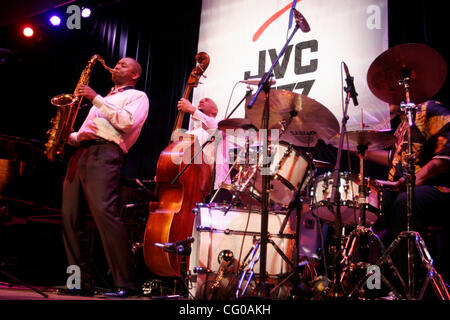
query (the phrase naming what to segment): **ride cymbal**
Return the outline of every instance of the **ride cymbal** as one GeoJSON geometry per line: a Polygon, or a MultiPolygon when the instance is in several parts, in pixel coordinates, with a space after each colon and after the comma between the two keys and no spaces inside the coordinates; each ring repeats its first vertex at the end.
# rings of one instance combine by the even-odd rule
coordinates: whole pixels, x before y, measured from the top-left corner
{"type": "MultiPolygon", "coordinates": [[[[279,129],[283,132],[279,140],[298,146],[310,147],[315,145],[320,138],[326,142],[338,133],[340,127],[338,121],[331,111],[318,102],[304,95],[285,90],[271,90],[270,93],[269,104],[270,102],[268,130],[279,129]]],[[[246,116],[256,128],[262,129],[263,125],[263,117],[265,101],[263,92],[257,98],[251,110],[246,107],[246,116]]],[[[248,104],[251,98],[247,98],[247,104],[248,104]]]]}
{"type": "Polygon", "coordinates": [[[440,90],[446,80],[447,67],[443,57],[435,50],[423,44],[408,43],[395,46],[380,54],[372,63],[368,70],[367,79],[368,85],[373,94],[380,99],[388,103],[397,105],[406,100],[405,95],[405,89],[401,82],[403,78],[408,77],[409,90],[411,102],[418,104],[430,99],[440,90]]]}

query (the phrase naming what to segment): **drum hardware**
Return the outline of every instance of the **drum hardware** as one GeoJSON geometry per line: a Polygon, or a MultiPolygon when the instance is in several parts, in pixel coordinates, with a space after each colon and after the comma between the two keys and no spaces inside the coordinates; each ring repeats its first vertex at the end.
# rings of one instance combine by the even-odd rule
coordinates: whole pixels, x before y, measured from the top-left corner
{"type": "MultiPolygon", "coordinates": [[[[358,204],[360,212],[358,224],[355,230],[350,235],[344,248],[342,261],[341,262],[344,266],[339,281],[342,285],[345,274],[348,272],[352,273],[353,270],[350,270],[349,266],[352,262],[351,258],[354,253],[354,246],[357,241],[358,244],[358,261],[356,264],[356,268],[362,270],[366,270],[369,265],[368,261],[369,259],[369,237],[375,237],[381,245],[382,253],[384,253],[384,247],[378,237],[368,228],[366,228],[366,200],[367,196],[366,185],[366,181],[364,171],[365,157],[365,153],[368,148],[368,144],[358,144],[357,148],[360,159],[360,178],[358,204]],[[352,241],[352,245],[348,253],[346,253],[350,241],[352,241]]],[[[363,284],[361,280],[349,296],[350,297],[362,287],[363,284]]]]}
{"type": "Polygon", "coordinates": [[[449,300],[450,296],[445,284],[433,265],[433,261],[423,240],[419,233],[411,230],[411,219],[413,215],[415,196],[415,159],[413,153],[412,128],[414,124],[416,105],[412,102],[413,100],[421,102],[427,100],[440,90],[445,80],[447,67],[445,61],[439,53],[426,45],[418,44],[402,44],[389,49],[381,54],[374,60],[369,68],[367,77],[369,86],[372,92],[383,101],[393,104],[399,105],[406,118],[401,121],[406,122],[408,146],[406,155],[407,159],[405,169],[407,204],[407,214],[406,230],[401,232],[379,260],[385,261],[387,256],[398,246],[402,239],[407,240],[407,252],[408,266],[407,270],[408,280],[406,299],[415,299],[416,295],[415,286],[415,247],[418,251],[422,265],[426,270],[426,277],[418,298],[422,299],[427,287],[430,282],[438,298],[442,300],[449,300]]]}
{"type": "MultiPolygon", "coordinates": [[[[283,234],[286,226],[291,214],[294,209],[296,210],[296,220],[295,243],[293,261],[292,265],[293,269],[291,273],[282,281],[274,288],[271,290],[271,294],[272,294],[287,281],[294,277],[293,288],[297,288],[298,284],[303,280],[301,275],[300,268],[306,264],[300,263],[299,259],[300,237],[301,215],[303,204],[300,195],[301,193],[299,188],[295,193],[288,207],[286,216],[279,230],[279,234],[283,234]]],[[[293,291],[291,289],[291,294],[293,291]]]]}
{"type": "MultiPolygon", "coordinates": [[[[368,259],[369,239],[373,238],[377,243],[383,256],[386,250],[381,240],[373,231],[370,227],[365,227],[359,224],[349,235],[345,244],[343,257],[341,262],[344,266],[340,278],[340,282],[342,283],[346,274],[350,274],[356,270],[354,269],[366,271],[369,266],[368,259]],[[356,264],[353,265],[354,258],[357,253],[356,264]],[[354,247],[358,247],[357,251],[354,247]]],[[[357,283],[352,291],[348,294],[348,298],[351,299],[355,298],[357,294],[363,292],[363,288],[367,280],[372,274],[366,272],[364,276],[357,283]]],[[[397,268],[395,266],[389,256],[385,256],[386,260],[382,262],[387,262],[394,275],[405,288],[404,283],[397,268]]],[[[381,279],[392,292],[397,299],[402,299],[402,296],[382,274],[381,279]]]]}
{"type": "Polygon", "coordinates": [[[253,244],[252,249],[248,253],[244,259],[244,263],[241,269],[242,274],[241,275],[236,292],[236,298],[239,298],[243,296],[247,290],[252,278],[253,278],[255,272],[254,269],[255,264],[259,261],[261,253],[259,250],[260,242],[256,240],[256,236],[253,239],[253,244]],[[247,261],[248,257],[250,259],[247,261]],[[246,281],[245,286],[244,281],[246,281]],[[241,287],[244,285],[244,288],[241,287]]]}
{"type": "MultiPolygon", "coordinates": [[[[261,232],[260,265],[260,273],[259,292],[262,296],[266,296],[269,294],[266,281],[266,275],[268,231],[268,218],[269,196],[270,182],[271,176],[267,174],[266,168],[267,170],[269,167],[269,162],[267,156],[267,151],[269,146],[268,141],[268,130],[273,128],[269,127],[270,113],[272,112],[270,78],[272,77],[272,73],[279,60],[284,54],[295,33],[300,29],[304,32],[309,32],[310,28],[305,18],[294,8],[292,8],[296,22],[296,26],[283,47],[277,57],[273,62],[269,70],[265,73],[260,82],[256,92],[247,104],[246,114],[251,111],[257,99],[260,95],[261,91],[264,91],[264,99],[262,116],[261,121],[261,129],[263,129],[263,169],[265,174],[262,177],[262,199],[261,232]]],[[[280,119],[273,119],[278,124],[280,119]]]]}
{"type": "MultiPolygon", "coordinates": [[[[260,247],[260,237],[261,211],[252,211],[236,208],[231,209],[226,215],[222,214],[227,205],[198,204],[194,211],[196,216],[193,235],[196,239],[190,259],[190,269],[197,274],[196,278],[192,278],[192,295],[196,297],[202,297],[206,283],[211,281],[212,274],[215,278],[220,270],[220,264],[217,258],[225,250],[233,252],[236,262],[231,286],[234,298],[241,272],[247,271],[247,276],[250,272],[248,265],[253,262],[253,271],[259,277],[259,266],[255,260],[259,254],[256,250],[252,260],[249,259],[255,243],[260,247]],[[238,263],[243,266],[238,269],[238,263]]],[[[268,262],[267,269],[268,277],[278,279],[278,275],[283,274],[292,267],[286,255],[291,255],[294,233],[287,229],[285,234],[279,235],[278,230],[285,212],[270,211],[269,216],[268,230],[270,239],[268,250],[268,262]]],[[[227,286],[226,291],[228,295],[230,287],[227,286]]],[[[219,290],[218,294],[224,290],[219,290]]]]}
{"type": "MultiPolygon", "coordinates": [[[[243,261],[244,261],[240,269],[241,274],[240,278],[236,292],[236,298],[241,298],[245,294],[252,279],[255,273],[254,269],[255,265],[260,259],[261,254],[260,247],[261,243],[261,239],[256,236],[253,236],[253,245],[250,251],[248,252],[243,261]]],[[[289,264],[291,268],[295,268],[295,266],[278,246],[269,236],[267,242],[271,244],[275,250],[282,258],[285,262],[289,264]]],[[[280,284],[270,291],[270,295],[276,292],[288,279],[284,279],[280,284]]],[[[261,278],[261,271],[260,276],[261,278]]]]}
{"type": "Polygon", "coordinates": [[[154,299],[170,299],[181,298],[177,293],[176,295],[177,289],[177,284],[175,281],[174,285],[175,287],[170,288],[171,283],[165,283],[159,279],[152,279],[144,282],[141,286],[142,295],[150,296],[154,299]]]}
{"type": "Polygon", "coordinates": [[[314,159],[312,160],[315,167],[326,168],[332,168],[333,166],[333,164],[329,162],[316,159],[314,159]]]}
{"type": "Polygon", "coordinates": [[[333,256],[334,276],[330,291],[330,295],[337,298],[342,297],[344,290],[343,286],[340,280],[341,268],[339,261],[339,256],[343,254],[345,236],[340,207],[341,207],[341,198],[339,189],[340,185],[340,180],[339,176],[340,172],[340,164],[344,139],[344,134],[346,130],[346,126],[348,119],[348,106],[351,98],[357,95],[356,91],[353,84],[353,79],[349,74],[346,64],[342,61],[342,65],[346,67],[347,81],[347,87],[343,88],[346,93],[343,114],[341,122],[341,133],[339,138],[339,142],[336,162],[333,173],[333,180],[331,198],[335,206],[334,235],[336,250],[335,254],[333,256]]]}
{"type": "Polygon", "coordinates": [[[189,297],[189,292],[188,281],[189,283],[188,266],[187,258],[191,253],[191,248],[190,244],[196,240],[192,237],[189,237],[184,240],[182,240],[172,243],[167,243],[163,244],[159,243],[153,243],[154,246],[162,248],[164,251],[181,256],[181,262],[179,265],[180,278],[184,285],[186,289],[185,297],[189,297]]]}
{"type": "MultiPolygon", "coordinates": [[[[218,127],[215,134],[220,130],[225,132],[230,129],[232,130],[241,129],[246,130],[254,128],[254,127],[248,119],[234,118],[230,118],[233,114],[241,104],[243,102],[250,97],[253,89],[249,88],[245,95],[226,118],[218,123],[218,127]]],[[[236,169],[239,157],[243,150],[241,150],[235,160],[232,166],[229,170],[226,176],[220,185],[220,187],[214,194],[208,203],[213,203],[219,192],[221,188],[228,189],[226,184],[223,184],[230,175],[233,169],[236,169]]],[[[249,154],[249,138],[246,134],[245,153],[245,162],[247,166],[249,162],[248,160],[249,154]]],[[[235,185],[232,184],[232,190],[233,194],[231,204],[230,209],[238,197],[235,193],[235,185]]],[[[243,187],[239,185],[238,192],[240,193],[245,186],[243,187]]],[[[242,166],[239,171],[241,173],[242,166]]],[[[214,167],[215,169],[215,162],[214,167]]]]}
{"type": "Polygon", "coordinates": [[[229,170],[224,180],[225,181],[230,175],[232,171],[237,169],[238,172],[235,175],[230,185],[226,184],[222,182],[219,189],[215,193],[209,202],[210,204],[213,203],[220,190],[220,188],[229,190],[232,194],[232,198],[224,213],[225,216],[229,210],[234,206],[242,193],[246,192],[246,188],[250,185],[250,192],[252,191],[252,187],[250,183],[254,177],[257,169],[257,165],[250,165],[249,157],[250,151],[250,147],[248,137],[246,137],[246,143],[245,150],[241,149],[233,164],[229,170]],[[245,164],[238,164],[239,157],[243,152],[245,156],[245,164]]]}
{"type": "Polygon", "coordinates": [[[219,264],[219,268],[218,269],[213,280],[208,280],[202,284],[199,297],[204,300],[229,299],[234,298],[234,290],[236,286],[237,281],[236,277],[237,265],[237,261],[234,256],[234,254],[231,250],[225,249],[218,254],[217,260],[219,264]]]}
{"type": "MultiPolygon", "coordinates": [[[[233,190],[232,191],[232,198],[229,204],[225,210],[224,215],[228,214],[227,213],[235,203],[241,194],[247,187],[254,176],[257,170],[256,165],[250,165],[250,147],[249,138],[250,137],[246,136],[245,150],[240,150],[245,152],[245,162],[244,166],[240,165],[237,173],[233,180],[237,178],[237,181],[232,183],[233,190]],[[241,179],[245,179],[242,183],[241,179]]],[[[232,165],[235,166],[237,162],[239,157],[237,157],[236,162],[232,165]]],[[[233,167],[230,170],[230,173],[233,168],[233,167]]]]}
{"type": "MultiPolygon", "coordinates": [[[[381,206],[373,206],[374,199],[371,194],[377,193],[376,187],[374,191],[369,189],[369,182],[365,176],[365,153],[368,149],[373,150],[380,148],[385,148],[393,144],[394,140],[390,133],[381,131],[371,131],[361,130],[359,131],[345,132],[345,135],[351,143],[346,148],[348,149],[356,147],[360,161],[360,169],[358,189],[358,202],[351,205],[360,212],[357,222],[355,220],[356,228],[350,235],[344,248],[341,263],[343,267],[339,282],[341,285],[346,274],[354,272],[348,266],[354,262],[350,259],[354,256],[354,249],[353,245],[348,253],[348,244],[351,240],[353,244],[358,243],[358,260],[356,264],[356,269],[366,269],[368,264],[369,242],[369,237],[374,237],[379,240],[367,226],[374,223],[373,212],[373,208],[381,210],[381,206]],[[369,213],[368,208],[372,208],[370,212],[371,215],[369,220],[367,214],[369,213]]],[[[343,204],[341,201],[340,205],[342,222],[345,224],[348,223],[348,219],[343,213],[343,204]]],[[[361,287],[364,283],[361,280],[349,296],[353,296],[361,287]]],[[[381,246],[381,254],[384,254],[384,246],[381,246]]],[[[348,190],[344,189],[344,196],[348,190]]],[[[364,125],[362,122],[361,126],[363,129],[364,125]]]]}
{"type": "MultiPolygon", "coordinates": [[[[336,134],[339,126],[333,114],[327,109],[314,100],[302,95],[283,90],[270,90],[269,80],[274,69],[279,60],[286,50],[289,43],[299,28],[304,32],[309,32],[310,28],[303,16],[293,7],[296,24],[295,28],[277,57],[274,61],[268,72],[265,73],[259,84],[258,90],[249,101],[246,110],[246,117],[258,128],[263,129],[264,138],[263,147],[264,149],[262,169],[265,174],[262,175],[261,192],[262,214],[261,233],[261,244],[260,265],[261,269],[260,290],[260,294],[265,295],[269,294],[265,282],[266,257],[267,245],[267,218],[269,202],[269,193],[271,177],[267,172],[270,167],[267,156],[268,144],[268,130],[276,129],[280,129],[284,130],[283,135],[289,140],[290,128],[295,131],[306,132],[316,131],[318,138],[327,140],[336,134]],[[260,95],[261,90],[264,90],[264,96],[260,95]],[[288,129],[284,128],[289,120],[288,129]],[[255,102],[257,107],[254,107],[255,102]]],[[[293,145],[299,145],[298,141],[295,137],[291,137],[293,145]]],[[[308,135],[307,145],[310,145],[310,136],[308,135]]],[[[301,180],[304,181],[307,175],[304,175],[301,180]]]]}

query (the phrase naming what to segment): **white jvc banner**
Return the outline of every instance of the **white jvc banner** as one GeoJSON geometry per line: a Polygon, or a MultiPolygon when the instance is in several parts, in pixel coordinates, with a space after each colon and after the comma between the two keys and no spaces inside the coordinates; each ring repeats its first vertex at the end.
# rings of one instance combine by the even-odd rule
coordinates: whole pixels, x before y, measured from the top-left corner
{"type": "MultiPolygon", "coordinates": [[[[365,129],[373,130],[390,129],[388,105],[374,96],[369,89],[367,82],[367,71],[377,56],[388,49],[387,10],[387,0],[298,0],[295,7],[305,18],[310,27],[310,32],[297,31],[291,40],[284,55],[280,58],[274,70],[276,84],[271,88],[289,90],[312,98],[331,111],[340,125],[342,120],[343,103],[345,96],[343,89],[346,85],[342,67],[342,61],[347,65],[350,73],[353,77],[359,105],[355,106],[349,101],[347,131],[360,129],[362,119],[365,129]]],[[[193,102],[195,106],[204,96],[213,99],[219,107],[218,120],[225,118],[244,97],[248,86],[238,81],[242,80],[261,77],[272,65],[294,30],[295,20],[289,30],[290,13],[293,1],[283,0],[203,0],[199,35],[198,52],[206,52],[210,57],[210,63],[200,84],[194,89],[193,102]]],[[[245,102],[230,117],[237,118],[245,118],[245,102]]],[[[254,86],[253,94],[258,87],[254,86]]]]}

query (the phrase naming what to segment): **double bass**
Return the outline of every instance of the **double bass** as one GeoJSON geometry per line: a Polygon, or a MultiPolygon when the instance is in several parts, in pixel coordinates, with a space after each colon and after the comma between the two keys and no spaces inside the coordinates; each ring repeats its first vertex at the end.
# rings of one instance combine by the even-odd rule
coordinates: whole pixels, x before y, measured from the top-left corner
{"type": "MultiPolygon", "coordinates": [[[[156,191],[158,198],[158,202],[151,202],[149,208],[149,214],[144,235],[143,249],[144,259],[149,270],[154,274],[159,276],[170,277],[180,276],[180,267],[181,257],[165,251],[161,248],[154,245],[156,243],[172,243],[183,240],[192,235],[194,220],[193,210],[198,202],[202,202],[210,192],[211,170],[210,165],[203,162],[195,161],[186,168],[192,157],[198,149],[198,143],[193,135],[187,140],[186,136],[178,140],[172,139],[181,128],[184,116],[184,112],[179,109],[169,145],[162,152],[158,160],[156,170],[156,191]]],[[[192,89],[197,86],[201,77],[209,64],[209,55],[203,52],[196,54],[197,65],[190,74],[183,96],[187,100],[192,89]]]]}

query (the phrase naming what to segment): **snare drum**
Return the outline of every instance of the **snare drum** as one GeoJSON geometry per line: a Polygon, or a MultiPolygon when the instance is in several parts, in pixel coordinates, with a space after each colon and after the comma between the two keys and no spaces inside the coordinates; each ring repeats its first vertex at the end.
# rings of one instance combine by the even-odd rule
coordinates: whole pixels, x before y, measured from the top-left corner
{"type": "MultiPolygon", "coordinates": [[[[312,177],[313,169],[313,163],[308,155],[298,148],[285,142],[271,145],[270,167],[264,168],[263,158],[265,157],[260,156],[256,174],[255,172],[254,182],[248,186],[243,196],[250,196],[260,202],[262,202],[262,174],[268,174],[274,177],[271,180],[271,186],[269,192],[269,199],[273,202],[284,206],[288,206],[293,197],[294,193],[298,190],[302,191],[312,177]]],[[[244,198],[244,202],[249,201],[244,198]]]]}
{"type": "MultiPolygon", "coordinates": [[[[343,224],[347,226],[350,225],[358,225],[360,220],[359,195],[359,187],[360,183],[359,176],[356,174],[345,172],[340,172],[339,176],[340,182],[339,190],[340,196],[340,210],[343,224]]],[[[335,212],[336,208],[331,198],[333,181],[332,172],[329,172],[316,178],[313,182],[310,191],[311,202],[310,206],[314,215],[323,221],[330,223],[335,221],[335,212]]],[[[381,193],[377,185],[370,178],[366,178],[366,190],[368,194],[365,200],[366,206],[366,225],[373,225],[379,218],[381,210],[381,193]]]]}

